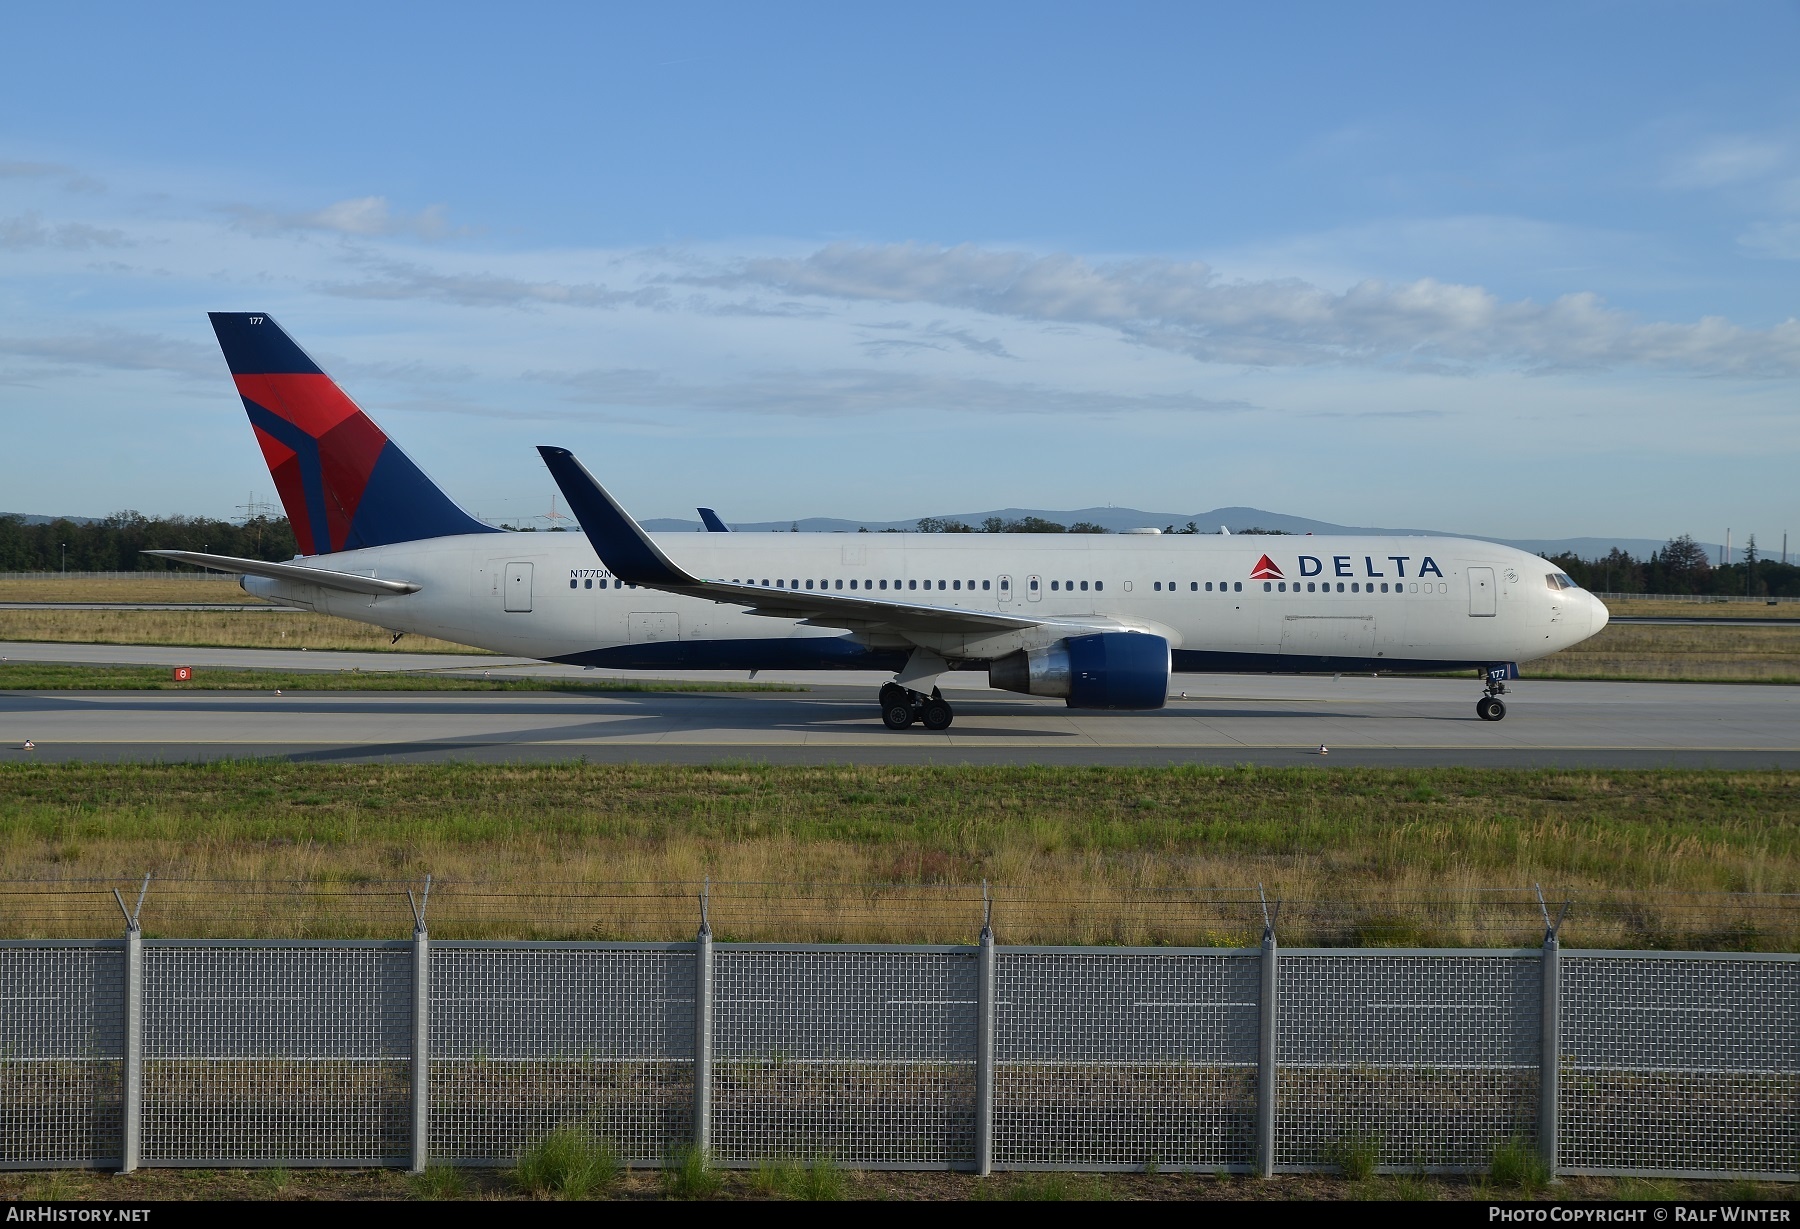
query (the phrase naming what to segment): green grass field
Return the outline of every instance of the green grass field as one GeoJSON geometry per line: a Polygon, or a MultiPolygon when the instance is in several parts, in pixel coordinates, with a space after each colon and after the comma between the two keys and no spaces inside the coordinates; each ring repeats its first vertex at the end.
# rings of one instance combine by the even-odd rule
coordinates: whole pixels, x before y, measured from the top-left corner
{"type": "Polygon", "coordinates": [[[94,666],[53,663],[0,663],[0,690],[110,690],[241,691],[245,690],[344,691],[574,692],[579,693],[658,692],[805,692],[804,686],[747,682],[699,682],[605,677],[590,679],[529,678],[509,679],[459,673],[327,671],[290,672],[198,667],[189,681],[175,682],[170,668],[158,666],[94,666]]]}
{"type": "MultiPolygon", "coordinates": [[[[1800,773],[1177,768],[677,766],[669,765],[339,765],[244,762],[161,766],[22,764],[0,765],[0,876],[129,881],[156,874],[144,917],[151,934],[400,935],[407,927],[401,884],[434,874],[433,931],[447,937],[685,937],[693,931],[700,880],[715,880],[713,919],[723,937],[966,942],[979,926],[979,882],[992,881],[1003,942],[1246,942],[1260,929],[1254,886],[1283,899],[1287,942],[1534,944],[1542,929],[1529,885],[1576,900],[1566,940],[1577,945],[1793,947],[1800,942],[1800,903],[1695,894],[1800,892],[1800,773]],[[1229,907],[1195,891],[1240,889],[1229,907]],[[232,881],[225,888],[172,882],[181,879],[232,881]]],[[[81,900],[0,894],[0,934],[112,933],[118,920],[110,896],[83,887],[81,900]]]]}

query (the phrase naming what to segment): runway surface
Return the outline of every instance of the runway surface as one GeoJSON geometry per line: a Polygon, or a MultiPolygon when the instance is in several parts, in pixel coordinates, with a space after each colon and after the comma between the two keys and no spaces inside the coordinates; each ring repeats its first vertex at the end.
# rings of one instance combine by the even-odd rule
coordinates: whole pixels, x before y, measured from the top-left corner
{"type": "MultiPolygon", "coordinates": [[[[1133,764],[1196,763],[1296,765],[1800,768],[1800,688],[1774,686],[1524,681],[1514,684],[1505,722],[1483,723],[1474,716],[1475,680],[1177,675],[1169,706],[1146,714],[1073,711],[1054,701],[989,690],[981,673],[948,678],[958,718],[949,732],[888,731],[878,722],[873,693],[885,675],[763,675],[764,680],[805,682],[808,693],[646,693],[166,692],[0,692],[0,764],[25,760],[167,761],[244,757],[330,762],[401,760],[710,762],[728,758],[796,762],[1133,764]]],[[[391,668],[602,678],[600,673],[492,657],[4,644],[0,658],[33,660],[324,668],[391,668]]],[[[695,674],[693,680],[742,680],[742,673],[695,674]]]]}

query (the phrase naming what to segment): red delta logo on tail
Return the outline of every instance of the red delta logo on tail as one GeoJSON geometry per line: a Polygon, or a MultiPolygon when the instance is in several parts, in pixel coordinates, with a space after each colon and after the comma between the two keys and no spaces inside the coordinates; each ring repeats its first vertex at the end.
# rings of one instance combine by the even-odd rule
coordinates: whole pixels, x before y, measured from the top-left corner
{"type": "Polygon", "coordinates": [[[1267,554],[1263,554],[1259,559],[1250,574],[1250,580],[1263,580],[1284,579],[1283,573],[1267,554]]]}
{"type": "Polygon", "coordinates": [[[497,531],[473,519],[444,494],[269,315],[245,313],[208,313],[302,554],[317,555],[429,538],[497,531]]]}

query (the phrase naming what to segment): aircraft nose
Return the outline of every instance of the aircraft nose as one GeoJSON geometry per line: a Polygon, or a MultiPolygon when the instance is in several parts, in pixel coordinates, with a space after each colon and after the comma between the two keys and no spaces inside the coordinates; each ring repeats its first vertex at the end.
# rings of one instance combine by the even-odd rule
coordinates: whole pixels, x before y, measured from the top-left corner
{"type": "Polygon", "coordinates": [[[1591,620],[1590,634],[1598,633],[1607,626],[1610,620],[1610,613],[1606,605],[1597,597],[1590,593],[1587,598],[1591,606],[1591,620]]]}

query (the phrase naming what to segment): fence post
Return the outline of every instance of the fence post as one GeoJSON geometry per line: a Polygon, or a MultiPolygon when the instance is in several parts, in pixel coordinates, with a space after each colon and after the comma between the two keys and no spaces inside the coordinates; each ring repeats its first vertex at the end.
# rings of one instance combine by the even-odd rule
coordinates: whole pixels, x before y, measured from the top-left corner
{"type": "Polygon", "coordinates": [[[1560,1029],[1559,1007],[1560,989],[1560,946],[1556,927],[1547,927],[1541,951],[1540,1094],[1538,1116],[1538,1142],[1540,1154],[1550,1180],[1556,1180],[1559,1123],[1560,1029]]]}
{"type": "Polygon", "coordinates": [[[710,1128],[712,1096],[713,1012],[712,1008],[714,959],[713,940],[708,911],[709,886],[701,897],[701,924],[696,940],[696,956],[694,1006],[693,1143],[704,1157],[710,1150],[710,1128]]]}
{"type": "Polygon", "coordinates": [[[121,1149],[120,1173],[134,1172],[140,1164],[143,1092],[143,947],[139,918],[150,878],[145,875],[135,909],[127,909],[120,893],[114,888],[114,896],[124,914],[126,925],[124,940],[125,974],[124,984],[121,1149]]]}
{"type": "Polygon", "coordinates": [[[991,925],[991,906],[984,881],[984,922],[979,938],[977,973],[977,1013],[975,1079],[975,1173],[984,1177],[992,1173],[994,1146],[995,1021],[996,1015],[995,990],[996,958],[993,932],[991,925]]]}
{"type": "Polygon", "coordinates": [[[1273,1177],[1275,1150],[1278,988],[1279,984],[1279,951],[1272,918],[1265,899],[1263,907],[1265,925],[1262,937],[1260,962],[1261,982],[1259,1004],[1259,1041],[1256,1122],[1256,1161],[1259,1174],[1264,1178],[1273,1177]]]}
{"type": "MultiPolygon", "coordinates": [[[[413,907],[415,926],[413,934],[413,1028],[411,1054],[412,1137],[410,1172],[422,1173],[429,1165],[431,1121],[430,1070],[430,947],[426,915],[431,879],[428,874],[421,899],[413,907]]],[[[408,900],[412,904],[412,892],[408,889],[408,900]]]]}

